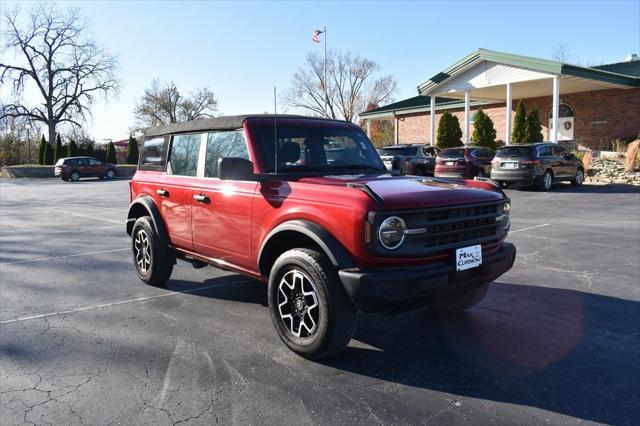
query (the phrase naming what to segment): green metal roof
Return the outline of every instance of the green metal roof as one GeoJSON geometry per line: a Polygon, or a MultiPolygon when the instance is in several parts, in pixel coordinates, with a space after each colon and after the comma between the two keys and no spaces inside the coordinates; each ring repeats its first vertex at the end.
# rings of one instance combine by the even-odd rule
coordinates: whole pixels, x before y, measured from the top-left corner
{"type": "Polygon", "coordinates": [[[592,68],[615,73],[635,77],[640,77],[640,61],[635,61],[614,63],[590,67],[592,68]]]}
{"type": "MultiPolygon", "coordinates": [[[[416,111],[430,108],[430,96],[425,96],[419,95],[404,100],[393,103],[371,110],[359,114],[360,117],[364,117],[388,113],[400,113],[408,111],[416,111]]],[[[436,97],[436,110],[456,108],[464,106],[464,102],[459,99],[436,97]]],[[[480,101],[472,101],[471,105],[476,105],[485,104],[488,102],[480,101]]]]}
{"type": "Polygon", "coordinates": [[[626,73],[626,67],[615,67],[607,68],[607,66],[593,67],[585,67],[567,64],[555,61],[482,49],[479,49],[458,62],[441,72],[435,75],[425,82],[418,86],[418,92],[424,95],[441,83],[450,79],[480,62],[485,61],[490,61],[539,72],[556,75],[567,75],[633,87],[640,87],[640,77],[634,73],[626,73]]]}

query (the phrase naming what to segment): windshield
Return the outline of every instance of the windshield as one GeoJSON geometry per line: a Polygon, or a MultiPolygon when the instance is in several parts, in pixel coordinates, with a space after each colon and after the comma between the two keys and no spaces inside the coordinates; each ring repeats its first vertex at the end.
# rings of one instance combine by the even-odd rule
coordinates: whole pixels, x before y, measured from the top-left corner
{"type": "MultiPolygon", "coordinates": [[[[370,142],[361,130],[340,128],[322,127],[294,126],[277,126],[277,142],[278,172],[297,172],[310,171],[343,173],[350,170],[381,172],[386,171],[380,158],[370,142]]],[[[274,172],[275,157],[274,150],[274,130],[272,126],[256,128],[258,143],[265,166],[266,172],[274,172]]]]}
{"type": "Polygon", "coordinates": [[[391,156],[399,155],[408,156],[413,156],[417,154],[417,147],[386,147],[379,150],[380,155],[391,156]]]}
{"type": "Polygon", "coordinates": [[[446,149],[440,152],[439,157],[442,158],[462,158],[466,155],[464,155],[464,150],[465,149],[462,148],[458,149],[446,149]]]}
{"type": "Polygon", "coordinates": [[[506,147],[498,150],[496,157],[529,157],[531,154],[531,147],[506,147]]]}

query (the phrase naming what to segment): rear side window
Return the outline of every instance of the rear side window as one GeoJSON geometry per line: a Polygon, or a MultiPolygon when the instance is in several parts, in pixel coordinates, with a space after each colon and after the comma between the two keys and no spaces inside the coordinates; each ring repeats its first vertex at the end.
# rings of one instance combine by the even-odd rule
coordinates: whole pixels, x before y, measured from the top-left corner
{"type": "Polygon", "coordinates": [[[89,164],[89,160],[85,158],[79,158],[81,159],[77,159],[76,162],[77,165],[87,165],[89,164]]]}
{"type": "Polygon", "coordinates": [[[380,150],[380,155],[389,155],[393,156],[398,155],[409,156],[413,156],[417,154],[417,147],[387,147],[380,150]]]}
{"type": "Polygon", "coordinates": [[[549,145],[545,146],[542,146],[538,148],[538,156],[541,157],[552,156],[552,150],[551,146],[547,146],[549,145]]]}
{"type": "Polygon", "coordinates": [[[160,137],[145,140],[141,152],[139,165],[142,169],[146,168],[152,169],[164,166],[165,137],[160,137]]]}
{"type": "Polygon", "coordinates": [[[527,147],[505,147],[498,150],[496,156],[501,157],[529,157],[531,154],[531,148],[527,147]]]}
{"type": "Polygon", "coordinates": [[[229,131],[209,133],[207,139],[205,163],[205,177],[217,177],[218,173],[217,166],[219,158],[224,157],[236,157],[249,159],[249,156],[243,130],[229,131]]]}
{"type": "Polygon", "coordinates": [[[169,161],[170,170],[173,175],[190,176],[196,176],[198,159],[202,134],[190,134],[186,135],[175,135],[172,140],[169,161]]]}
{"type": "Polygon", "coordinates": [[[465,156],[465,152],[464,148],[459,148],[461,149],[446,149],[440,152],[439,156],[442,158],[462,158],[465,156]]]}

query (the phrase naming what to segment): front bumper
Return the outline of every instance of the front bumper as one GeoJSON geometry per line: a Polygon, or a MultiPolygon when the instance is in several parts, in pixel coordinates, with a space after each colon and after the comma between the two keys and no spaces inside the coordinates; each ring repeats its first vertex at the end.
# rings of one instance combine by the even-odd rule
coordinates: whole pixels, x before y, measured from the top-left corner
{"type": "Polygon", "coordinates": [[[345,289],[358,309],[363,312],[389,312],[406,310],[423,305],[440,292],[454,287],[465,286],[474,286],[493,281],[509,270],[515,261],[516,249],[512,243],[503,243],[499,249],[489,254],[483,254],[483,262],[480,267],[458,272],[456,272],[453,261],[410,267],[376,269],[372,270],[346,269],[339,270],[339,277],[345,289]]]}

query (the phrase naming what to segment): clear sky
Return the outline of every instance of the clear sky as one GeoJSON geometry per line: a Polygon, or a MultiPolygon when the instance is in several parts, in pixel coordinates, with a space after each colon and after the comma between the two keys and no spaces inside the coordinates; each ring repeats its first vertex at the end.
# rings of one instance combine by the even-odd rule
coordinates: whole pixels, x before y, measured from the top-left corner
{"type": "MultiPolygon", "coordinates": [[[[322,46],[311,42],[313,29],[328,27],[328,47],[352,51],[379,63],[384,74],[394,74],[400,87],[395,100],[416,96],[416,86],[478,48],[483,48],[549,59],[555,47],[562,44],[569,48],[572,62],[584,65],[619,62],[630,52],[640,53],[640,0],[622,1],[499,1],[495,2],[431,1],[390,2],[378,1],[295,2],[149,1],[57,1],[59,7],[75,6],[92,22],[92,30],[103,46],[119,56],[122,85],[120,96],[108,103],[100,102],[95,105],[89,131],[97,138],[123,139],[133,123],[132,109],[136,101],[155,78],[165,81],[173,80],[182,93],[208,85],[219,99],[219,112],[226,115],[273,111],[273,85],[282,93],[288,88],[291,74],[304,62],[306,53],[314,49],[322,51],[322,46]]],[[[5,1],[3,7],[16,5],[5,1]]]]}

